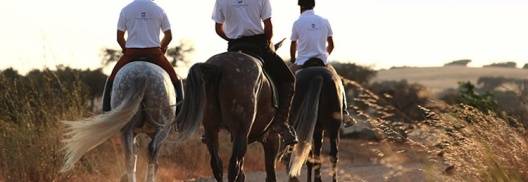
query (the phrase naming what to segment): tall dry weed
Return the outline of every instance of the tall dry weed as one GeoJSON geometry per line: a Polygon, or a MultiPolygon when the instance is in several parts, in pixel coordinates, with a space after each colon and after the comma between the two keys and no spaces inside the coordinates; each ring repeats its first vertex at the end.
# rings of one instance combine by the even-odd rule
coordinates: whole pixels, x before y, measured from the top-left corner
{"type": "MultiPolygon", "coordinates": [[[[93,105],[88,95],[87,88],[79,79],[75,72],[68,74],[59,74],[55,71],[32,71],[26,76],[4,72],[0,72],[0,181],[98,181],[119,180],[124,173],[124,156],[119,136],[103,144],[87,154],[76,166],[71,172],[61,174],[58,170],[62,167],[64,154],[61,149],[63,145],[60,141],[64,130],[58,121],[63,120],[73,120],[95,114],[90,112],[93,105]]],[[[200,142],[200,137],[196,136],[188,142],[182,145],[167,143],[163,145],[160,160],[159,180],[168,181],[210,176],[209,155],[206,146],[200,142]]],[[[260,146],[254,144],[249,147],[245,165],[245,170],[264,170],[263,152],[260,146]]],[[[143,179],[146,163],[146,150],[149,140],[145,136],[140,136],[139,144],[138,179],[143,179]]],[[[228,135],[222,134],[220,152],[225,165],[228,164],[231,151],[231,145],[228,135]]]]}
{"type": "Polygon", "coordinates": [[[1,148],[0,159],[3,163],[0,163],[1,175],[7,181],[49,181],[59,178],[58,170],[62,162],[62,157],[60,153],[60,128],[55,121],[62,119],[79,117],[85,114],[85,98],[81,89],[80,82],[62,82],[53,72],[48,70],[43,72],[35,73],[30,77],[0,75],[0,144],[1,148]]]}
{"type": "Polygon", "coordinates": [[[429,120],[422,123],[409,133],[408,138],[426,148],[432,156],[438,156],[441,161],[445,164],[445,173],[460,177],[469,181],[524,181],[528,180],[528,155],[528,143],[525,138],[526,134],[525,128],[517,128],[511,127],[507,120],[505,121],[493,113],[484,113],[473,107],[465,105],[455,106],[450,108],[450,112],[439,114],[429,120]]]}

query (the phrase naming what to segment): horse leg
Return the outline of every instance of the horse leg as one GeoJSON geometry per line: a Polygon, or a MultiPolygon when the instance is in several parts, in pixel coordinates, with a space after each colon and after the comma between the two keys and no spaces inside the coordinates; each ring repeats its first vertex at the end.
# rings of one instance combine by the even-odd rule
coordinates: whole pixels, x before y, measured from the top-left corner
{"type": "Polygon", "coordinates": [[[330,142],[331,146],[330,153],[331,158],[332,166],[333,182],[336,182],[337,180],[337,171],[338,153],[338,146],[340,138],[339,137],[339,128],[337,128],[337,130],[331,134],[330,138],[330,142]]]}
{"type": "Polygon", "coordinates": [[[314,159],[313,150],[311,150],[309,156],[311,157],[306,161],[307,171],[307,182],[311,182],[312,180],[312,174],[314,163],[314,159]]]}
{"type": "Polygon", "coordinates": [[[277,156],[279,149],[279,137],[275,134],[270,134],[266,140],[266,141],[262,143],[262,144],[264,148],[265,156],[266,176],[266,182],[274,182],[276,181],[276,177],[275,168],[277,156]]]}
{"type": "Polygon", "coordinates": [[[313,161],[314,171],[314,181],[317,182],[321,182],[321,164],[320,155],[322,146],[323,138],[323,134],[322,130],[316,130],[314,133],[314,139],[313,137],[314,146],[313,150],[312,150],[314,158],[313,157],[314,163],[313,161]]]}
{"type": "Polygon", "coordinates": [[[222,161],[219,155],[218,156],[219,149],[218,132],[217,130],[207,129],[206,127],[205,136],[205,142],[209,151],[211,157],[210,162],[211,168],[216,180],[219,182],[223,181],[223,166],[222,161]]]}
{"type": "Polygon", "coordinates": [[[157,129],[157,130],[148,146],[149,153],[148,164],[148,168],[146,181],[149,182],[154,182],[155,180],[156,175],[158,167],[158,163],[159,151],[163,140],[167,137],[170,130],[165,130],[157,129]]]}
{"type": "MultiPolygon", "coordinates": [[[[285,152],[282,157],[282,161],[284,166],[286,166],[286,174],[290,173],[289,172],[291,167],[289,161],[290,163],[291,157],[291,146],[285,146],[283,144],[281,148],[279,148],[279,151],[285,152]],[[285,151],[282,151],[283,150],[285,151]]],[[[298,177],[291,176],[287,175],[289,176],[289,182],[297,182],[299,181],[298,177]]],[[[280,144],[279,146],[281,146],[280,144]]]]}
{"type": "Polygon", "coordinates": [[[243,168],[244,156],[247,151],[248,140],[247,137],[247,132],[245,133],[238,133],[235,137],[234,141],[233,142],[232,155],[230,161],[228,173],[228,181],[232,182],[237,181],[244,181],[245,175],[244,177],[242,166],[243,168]]]}
{"type": "Polygon", "coordinates": [[[136,180],[135,175],[136,171],[137,151],[134,147],[135,145],[135,137],[132,130],[130,129],[126,130],[123,134],[123,144],[125,156],[126,164],[126,171],[127,169],[125,176],[122,176],[129,182],[135,182],[136,180]]]}

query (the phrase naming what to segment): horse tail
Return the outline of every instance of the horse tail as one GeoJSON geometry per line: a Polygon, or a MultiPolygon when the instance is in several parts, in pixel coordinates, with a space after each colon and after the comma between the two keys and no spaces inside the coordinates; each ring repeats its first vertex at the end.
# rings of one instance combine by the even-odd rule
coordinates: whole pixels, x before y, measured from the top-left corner
{"type": "Polygon", "coordinates": [[[64,148],[62,149],[66,151],[64,167],[59,172],[65,172],[73,168],[75,163],[86,153],[104,142],[114,135],[120,132],[123,127],[130,121],[138,111],[141,105],[141,102],[143,98],[146,86],[146,81],[142,84],[138,84],[137,90],[133,90],[126,95],[120,104],[109,112],[80,120],[76,121],[61,121],[65,126],[66,133],[64,134],[65,138],[62,140],[65,144],[64,148]]]}
{"type": "Polygon", "coordinates": [[[183,102],[183,105],[180,112],[176,118],[176,122],[178,131],[178,136],[176,140],[177,143],[182,142],[188,139],[198,129],[199,125],[203,120],[207,98],[206,92],[206,87],[211,86],[216,86],[220,75],[220,69],[215,65],[207,63],[195,63],[190,69],[187,79],[187,84],[185,89],[186,97],[183,102]]]}
{"type": "Polygon", "coordinates": [[[303,102],[296,115],[294,122],[295,128],[299,139],[299,143],[295,145],[292,154],[290,161],[289,176],[299,176],[301,171],[302,166],[307,159],[312,146],[313,135],[317,121],[320,96],[322,88],[323,82],[323,78],[320,76],[318,76],[309,82],[309,86],[304,95],[303,102]]]}

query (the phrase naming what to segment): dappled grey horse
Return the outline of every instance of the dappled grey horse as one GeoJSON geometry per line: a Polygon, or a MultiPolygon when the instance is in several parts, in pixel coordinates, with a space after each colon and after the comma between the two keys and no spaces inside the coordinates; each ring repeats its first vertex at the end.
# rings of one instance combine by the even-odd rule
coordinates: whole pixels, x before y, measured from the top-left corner
{"type": "Polygon", "coordinates": [[[65,142],[66,160],[62,172],[72,169],[74,165],[85,153],[94,148],[118,133],[122,134],[123,143],[126,163],[126,178],[130,181],[135,181],[137,154],[134,148],[135,136],[140,133],[145,133],[152,139],[148,147],[148,164],[147,181],[155,181],[155,177],[157,169],[157,160],[161,143],[168,135],[171,129],[175,116],[175,108],[176,102],[175,91],[168,74],[162,68],[150,63],[137,61],[127,64],[117,73],[112,91],[111,101],[112,111],[77,121],[62,121],[66,126],[65,142]]]}

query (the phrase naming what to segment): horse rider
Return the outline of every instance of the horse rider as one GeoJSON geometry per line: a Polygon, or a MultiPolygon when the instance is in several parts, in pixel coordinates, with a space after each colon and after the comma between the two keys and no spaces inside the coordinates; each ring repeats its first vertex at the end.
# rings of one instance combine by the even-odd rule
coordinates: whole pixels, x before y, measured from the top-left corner
{"type": "Polygon", "coordinates": [[[157,65],[164,69],[169,75],[171,79],[177,95],[177,103],[180,103],[183,98],[183,90],[182,83],[176,74],[172,66],[164,55],[170,42],[172,39],[172,35],[169,21],[164,10],[151,0],[134,0],[122,9],[119,18],[117,28],[117,41],[122,50],[123,54],[113,69],[106,83],[103,98],[103,112],[110,111],[111,92],[114,79],[118,70],[131,61],[140,60],[149,62],[157,65]],[[160,30],[163,31],[163,37],[160,42],[160,30]],[[125,38],[125,32],[129,32],[126,40],[125,38]]]}
{"type": "MultiPolygon", "coordinates": [[[[290,52],[291,60],[297,67],[304,68],[314,66],[322,66],[327,67],[335,73],[338,74],[332,66],[328,64],[328,57],[334,49],[333,32],[330,24],[328,20],[320,16],[315,14],[314,10],[315,4],[315,0],[298,0],[298,6],[299,4],[301,14],[299,18],[294,22],[292,30],[290,52]]],[[[344,94],[344,112],[348,115],[346,100],[346,94],[344,94]]]]}
{"type": "Polygon", "coordinates": [[[279,97],[278,110],[272,125],[272,130],[280,135],[284,144],[289,145],[297,144],[298,140],[294,130],[288,124],[289,113],[295,87],[295,79],[292,73],[281,58],[273,51],[271,40],[273,35],[273,31],[271,17],[271,5],[269,0],[216,0],[215,6],[212,17],[215,22],[215,30],[218,36],[228,41],[228,52],[235,52],[241,51],[254,57],[262,59],[264,64],[263,68],[270,76],[277,87],[279,97]]]}

